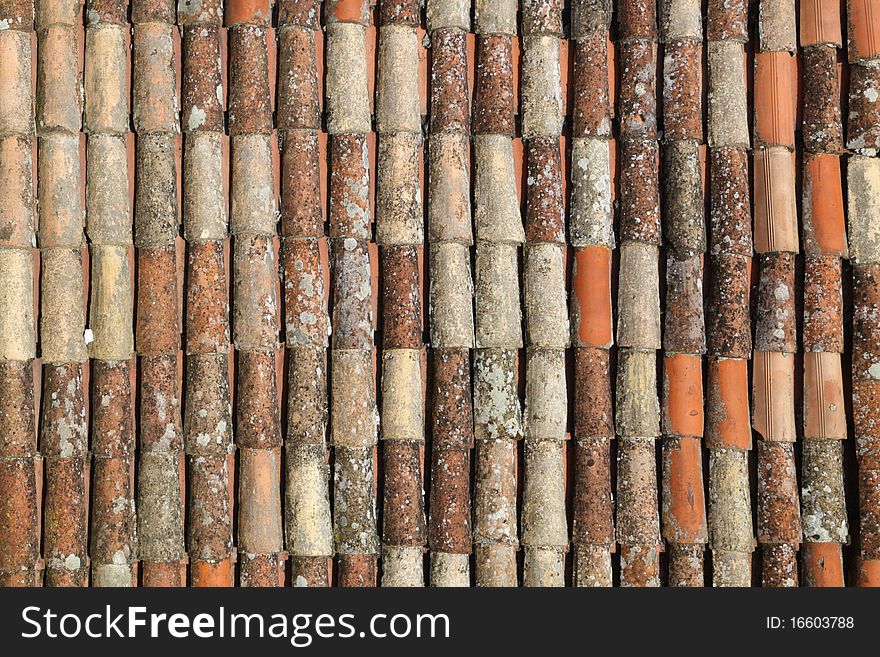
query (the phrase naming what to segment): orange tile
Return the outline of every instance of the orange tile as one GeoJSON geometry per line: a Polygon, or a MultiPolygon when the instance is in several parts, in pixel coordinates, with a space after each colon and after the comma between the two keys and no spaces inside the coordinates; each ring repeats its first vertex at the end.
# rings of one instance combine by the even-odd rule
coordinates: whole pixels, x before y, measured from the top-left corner
{"type": "Polygon", "coordinates": [[[820,439],[847,439],[847,426],[844,399],[843,379],[840,354],[823,352],[804,353],[804,437],[820,439]]]}
{"type": "Polygon", "coordinates": [[[850,60],[875,59],[880,53],[880,3],[876,0],[847,0],[848,35],[850,44],[850,60]]]}
{"type": "Polygon", "coordinates": [[[780,352],[755,351],[753,357],[753,427],[766,441],[795,442],[796,437],[794,401],[794,355],[780,352]]]}
{"type": "Polygon", "coordinates": [[[749,399],[748,362],[744,359],[731,359],[722,358],[707,360],[708,378],[708,414],[706,430],[707,446],[712,449],[730,448],[743,450],[751,447],[751,429],[749,399]]]}
{"type": "Polygon", "coordinates": [[[859,570],[859,578],[858,585],[861,587],[880,587],[880,560],[860,559],[859,570]]]}
{"type": "Polygon", "coordinates": [[[839,0],[800,0],[800,43],[802,47],[825,43],[829,44],[842,45],[840,6],[839,0]]]}
{"type": "Polygon", "coordinates": [[[664,535],[671,528],[678,543],[698,543],[706,541],[706,521],[702,471],[702,458],[701,441],[696,438],[682,438],[674,442],[675,448],[666,447],[663,488],[667,491],[664,502],[664,535]]]}
{"type": "Polygon", "coordinates": [[[701,355],[676,354],[664,357],[663,412],[664,433],[673,436],[703,437],[703,400],[701,355]]]}
{"type": "Polygon", "coordinates": [[[225,21],[226,25],[230,26],[238,24],[247,24],[267,26],[271,23],[271,13],[269,0],[229,0],[226,5],[225,12],[225,21]]]}
{"type": "Polygon", "coordinates": [[[836,155],[822,154],[805,158],[803,173],[805,251],[813,244],[821,255],[837,255],[845,258],[847,250],[840,158],[836,155]]]}
{"type": "Polygon", "coordinates": [[[363,0],[329,0],[325,4],[325,11],[330,19],[339,22],[352,22],[365,23],[369,21],[369,5],[363,0]]]}
{"type": "Polygon", "coordinates": [[[611,251],[604,246],[592,246],[576,251],[575,273],[573,282],[575,300],[578,305],[580,322],[577,328],[577,337],[583,346],[608,347],[612,342],[611,251]]]}
{"type": "Polygon", "coordinates": [[[799,245],[795,190],[796,175],[794,154],[784,147],[759,148],[753,152],[754,162],[754,233],[755,251],[762,254],[771,251],[799,252],[799,245]]]}
{"type": "Polygon", "coordinates": [[[791,55],[787,52],[763,52],[755,54],[754,92],[753,96],[755,123],[755,141],[770,146],[780,145],[794,148],[794,128],[796,105],[794,73],[791,55]]]}
{"type": "Polygon", "coordinates": [[[804,543],[802,550],[803,560],[804,578],[809,586],[818,587],[844,587],[844,576],[842,550],[840,543],[804,543]]]}

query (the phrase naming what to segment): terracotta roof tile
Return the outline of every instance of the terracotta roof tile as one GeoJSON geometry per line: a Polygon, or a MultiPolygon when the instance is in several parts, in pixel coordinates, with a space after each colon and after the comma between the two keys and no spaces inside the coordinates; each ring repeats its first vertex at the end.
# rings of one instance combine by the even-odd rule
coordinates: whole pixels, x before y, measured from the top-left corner
{"type": "Polygon", "coordinates": [[[746,2],[675,0],[579,0],[467,1],[363,0],[245,0],[93,0],[86,2],[0,0],[0,341],[0,584],[61,586],[496,585],[840,586],[876,584],[880,551],[880,297],[878,51],[873,0],[761,0],[751,26],[746,2]]]}

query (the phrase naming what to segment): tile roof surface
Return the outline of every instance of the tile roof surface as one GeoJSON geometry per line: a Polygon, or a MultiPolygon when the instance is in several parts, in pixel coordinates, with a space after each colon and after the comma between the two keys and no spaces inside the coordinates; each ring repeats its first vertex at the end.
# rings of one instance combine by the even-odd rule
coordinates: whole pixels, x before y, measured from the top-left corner
{"type": "Polygon", "coordinates": [[[0,0],[0,586],[880,586],[880,0],[276,0],[0,0]]]}

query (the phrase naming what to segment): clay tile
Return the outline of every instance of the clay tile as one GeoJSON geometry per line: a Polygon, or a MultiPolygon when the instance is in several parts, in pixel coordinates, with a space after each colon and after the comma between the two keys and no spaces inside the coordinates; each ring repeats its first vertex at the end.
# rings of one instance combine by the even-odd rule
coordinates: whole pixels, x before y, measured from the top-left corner
{"type": "Polygon", "coordinates": [[[482,35],[478,38],[477,49],[477,65],[474,96],[474,132],[478,134],[494,133],[514,135],[514,99],[512,45],[511,37],[503,35],[482,35]]]}
{"type": "Polygon", "coordinates": [[[857,380],[852,382],[853,428],[853,432],[857,445],[857,457],[861,460],[867,459],[872,460],[880,455],[877,450],[880,445],[880,380],[857,380]]]}
{"type": "MultiPolygon", "coordinates": [[[[874,435],[867,435],[856,433],[855,441],[856,447],[856,458],[860,469],[868,471],[871,470],[880,470],[880,440],[874,435]]],[[[875,422],[878,409],[875,402],[874,409],[874,413],[870,420],[875,422]]],[[[859,382],[863,384],[867,382],[859,382]]]]}
{"type": "Polygon", "coordinates": [[[611,565],[611,559],[612,545],[593,545],[583,543],[575,545],[572,563],[573,572],[572,577],[574,586],[608,587],[613,585],[614,576],[611,565]]]}
{"type": "Polygon", "coordinates": [[[745,43],[748,39],[748,0],[708,0],[706,34],[708,41],[739,41],[745,43]]]}
{"type": "Polygon", "coordinates": [[[310,344],[316,346],[326,346],[329,333],[328,319],[325,306],[322,262],[318,241],[314,239],[284,239],[282,245],[282,263],[284,283],[283,287],[285,304],[285,332],[287,344],[310,344]]]}
{"type": "Polygon", "coordinates": [[[28,34],[13,30],[1,30],[0,35],[0,54],[4,63],[0,71],[0,92],[4,101],[0,106],[0,135],[17,134],[24,135],[31,134],[34,129],[32,77],[35,64],[31,55],[31,40],[28,34]]]}
{"type": "Polygon", "coordinates": [[[707,446],[711,449],[724,449],[729,448],[745,450],[750,448],[752,434],[750,417],[748,375],[748,361],[744,359],[710,358],[707,362],[708,375],[706,409],[707,407],[705,433],[707,446]]]}
{"type": "Polygon", "coordinates": [[[746,74],[746,60],[743,46],[735,42],[722,41],[714,42],[709,41],[707,53],[709,75],[708,112],[707,131],[709,145],[714,147],[723,146],[736,146],[747,148],[751,145],[748,124],[746,74]]]}
{"type": "Polygon", "coordinates": [[[371,235],[370,181],[369,158],[366,136],[361,134],[342,134],[333,136],[330,142],[330,162],[329,197],[330,237],[352,237],[358,239],[368,239],[371,235]]]}
{"type": "Polygon", "coordinates": [[[880,148],[880,66],[855,64],[849,67],[850,74],[849,95],[849,108],[847,126],[847,147],[864,155],[875,156],[880,148]]]}
{"type": "MultiPolygon", "coordinates": [[[[10,572],[30,572],[30,581],[23,585],[33,586],[37,583],[33,579],[34,565],[39,557],[39,538],[37,532],[37,495],[33,461],[29,459],[10,459],[0,462],[0,512],[4,521],[0,528],[0,578],[10,572]]],[[[0,579],[5,587],[8,583],[0,579]]]]}
{"type": "Polygon", "coordinates": [[[667,44],[679,40],[697,41],[702,42],[703,33],[702,24],[702,5],[692,0],[660,0],[658,4],[659,14],[660,40],[667,44]]]}
{"type": "Polygon", "coordinates": [[[696,354],[703,354],[706,348],[705,331],[703,317],[703,267],[702,258],[699,254],[686,259],[678,259],[671,254],[667,254],[666,282],[667,286],[663,345],[666,352],[696,354]]]}
{"type": "Polygon", "coordinates": [[[664,233],[670,248],[670,254],[679,259],[686,259],[702,253],[706,250],[706,232],[704,216],[705,199],[704,195],[703,164],[699,145],[692,141],[676,140],[667,143],[663,151],[664,164],[665,220],[664,233]]]}
{"type": "Polygon", "coordinates": [[[847,162],[847,174],[848,228],[851,257],[852,261],[859,264],[880,263],[880,235],[878,228],[880,217],[880,196],[877,192],[880,187],[880,159],[867,157],[851,156],[847,162]]]}
{"type": "Polygon", "coordinates": [[[228,101],[228,126],[230,136],[249,133],[270,133],[272,128],[268,74],[266,32],[260,27],[244,26],[229,32],[228,41],[230,68],[230,91],[228,101]]]}
{"type": "Polygon", "coordinates": [[[554,34],[562,37],[563,32],[562,17],[564,0],[522,0],[521,5],[522,35],[554,34]]]}
{"type": "Polygon", "coordinates": [[[621,145],[619,168],[620,186],[620,241],[635,240],[656,244],[661,242],[658,173],[659,156],[657,141],[624,141],[621,145]]]}
{"type": "Polygon", "coordinates": [[[135,0],[131,2],[131,22],[135,24],[154,23],[160,23],[173,24],[175,21],[176,9],[177,0],[135,0]]]}
{"type": "Polygon", "coordinates": [[[709,165],[711,206],[710,217],[710,232],[711,236],[710,251],[713,255],[728,254],[750,257],[753,252],[749,173],[749,152],[742,148],[726,147],[710,148],[710,160],[709,165]]]}
{"type": "MultiPolygon", "coordinates": [[[[429,544],[433,553],[431,579],[432,585],[438,586],[450,581],[462,584],[469,582],[468,561],[472,546],[472,531],[470,507],[470,458],[467,450],[434,450],[433,455],[431,496],[429,506],[430,513],[429,544]],[[448,572],[437,573],[438,560],[439,561],[465,562],[458,568],[440,569],[448,572]],[[456,571],[465,577],[458,579],[456,571]]],[[[420,563],[421,554],[417,553],[416,563],[420,563]]]]}
{"type": "Polygon", "coordinates": [[[840,107],[840,89],[836,48],[832,46],[820,46],[807,49],[802,52],[803,92],[802,128],[804,147],[807,151],[821,153],[843,153],[843,132],[840,107]]]}
{"type": "Polygon", "coordinates": [[[536,137],[528,140],[526,148],[527,200],[524,224],[526,239],[530,242],[546,242],[565,243],[565,216],[562,183],[561,155],[558,137],[536,137]]]}
{"type": "Polygon", "coordinates": [[[457,28],[466,32],[471,31],[471,0],[429,0],[427,4],[426,16],[427,28],[429,33],[439,29],[450,28],[457,28]]]}
{"type": "Polygon", "coordinates": [[[271,23],[271,19],[270,0],[229,0],[226,5],[225,13],[226,25],[231,27],[237,25],[256,25],[264,27],[269,27],[271,23]]]}
{"type": "Polygon", "coordinates": [[[609,351],[605,349],[579,348],[575,350],[575,374],[574,397],[575,419],[574,432],[575,438],[582,439],[591,437],[614,438],[614,415],[612,407],[612,400],[609,351]]]}
{"type": "Polygon", "coordinates": [[[755,141],[766,146],[786,146],[793,149],[794,143],[795,99],[794,90],[794,59],[786,52],[760,52],[755,54],[754,102],[755,128],[755,141]]]}
{"type": "MultiPolygon", "coordinates": [[[[654,441],[641,438],[629,439],[621,438],[618,442],[617,462],[618,542],[623,546],[650,546],[656,552],[660,539],[657,503],[656,458],[654,441]]],[[[659,558],[657,554],[646,555],[637,558],[647,566],[659,558]]],[[[631,564],[621,564],[622,575],[627,570],[634,574],[642,568],[631,564]]],[[[629,559],[628,555],[622,554],[621,559],[629,559]]],[[[639,552],[646,551],[642,547],[639,552]]]]}
{"type": "Polygon", "coordinates": [[[177,7],[177,22],[180,26],[209,25],[219,27],[223,25],[223,0],[178,0],[177,7]]]}
{"type": "Polygon", "coordinates": [[[383,0],[378,3],[379,7],[379,24],[383,26],[396,24],[401,25],[407,25],[413,27],[418,27],[420,20],[420,4],[419,0],[383,0]]]}
{"type": "Polygon", "coordinates": [[[33,29],[34,11],[34,4],[32,0],[0,0],[0,14],[8,23],[6,29],[29,31],[33,29]]]}
{"type": "Polygon", "coordinates": [[[377,579],[377,560],[374,554],[340,554],[339,559],[337,585],[341,587],[375,587],[377,579]]]}
{"type": "Polygon", "coordinates": [[[737,358],[749,358],[751,353],[751,322],[749,312],[750,280],[750,259],[737,256],[722,255],[714,257],[709,268],[710,278],[707,321],[708,352],[713,355],[737,358]]]}
{"type": "Polygon", "coordinates": [[[803,48],[814,45],[827,44],[842,47],[840,4],[839,0],[800,0],[800,43],[803,48]]]}
{"type": "Polygon", "coordinates": [[[281,30],[278,36],[278,92],[276,125],[279,130],[302,128],[318,130],[321,126],[318,79],[316,71],[314,34],[311,30],[295,29],[281,30]]]}
{"type": "Polygon", "coordinates": [[[843,446],[839,440],[805,440],[802,447],[802,512],[804,537],[807,542],[827,541],[841,543],[849,543],[849,531],[844,491],[843,446]]]}
{"type": "Polygon", "coordinates": [[[500,34],[515,35],[517,31],[517,9],[519,3],[515,0],[474,0],[474,14],[475,32],[482,35],[489,34],[500,34]]]}
{"type": "Polygon", "coordinates": [[[656,89],[655,88],[657,49],[656,43],[648,41],[621,44],[618,65],[621,75],[619,94],[620,136],[623,140],[628,137],[636,137],[655,138],[657,133],[656,89]]]}
{"type": "Polygon", "coordinates": [[[5,360],[0,362],[0,453],[5,457],[30,458],[36,450],[36,435],[34,405],[34,370],[30,361],[5,360]]]}
{"type": "Polygon", "coordinates": [[[844,587],[844,568],[842,550],[840,543],[810,542],[804,544],[802,550],[804,585],[814,587],[844,587]]]}
{"type": "Polygon", "coordinates": [[[181,123],[184,132],[199,130],[222,132],[223,128],[223,97],[222,74],[220,68],[221,50],[219,28],[207,25],[196,28],[188,28],[183,30],[182,100],[181,123]]]}
{"type": "Polygon", "coordinates": [[[813,352],[804,354],[804,439],[847,439],[847,426],[844,402],[843,378],[841,370],[841,359],[839,354],[813,352]]]}
{"type": "Polygon", "coordinates": [[[657,33],[657,5],[656,0],[622,0],[617,6],[617,23],[620,40],[630,40],[641,39],[650,40],[655,38],[657,33]]]}
{"type": "MultiPolygon", "coordinates": [[[[772,543],[766,537],[762,537],[763,546],[761,552],[761,587],[798,587],[798,540],[792,539],[785,543],[772,543]]],[[[787,514],[786,521],[787,536],[795,536],[799,531],[799,524],[792,524],[793,509],[797,506],[797,499],[787,493],[780,505],[787,514]]],[[[776,518],[779,514],[773,511],[768,511],[768,518],[776,518]]],[[[766,524],[771,524],[773,520],[768,519],[766,524]]]]}
{"type": "Polygon", "coordinates": [[[331,269],[334,277],[333,286],[335,298],[333,306],[332,337],[333,347],[337,349],[371,349],[373,342],[371,295],[362,293],[370,284],[370,265],[367,242],[352,238],[331,240],[331,269]]]}
{"type": "Polygon", "coordinates": [[[777,441],[793,443],[796,439],[794,391],[794,354],[774,351],[755,351],[753,365],[753,408],[752,417],[753,427],[765,441],[777,441]]]}
{"type": "Polygon", "coordinates": [[[667,541],[684,544],[702,544],[707,542],[706,510],[703,483],[701,441],[693,437],[677,437],[665,441],[663,447],[663,501],[662,512],[663,534],[667,541]]]}
{"type": "Polygon", "coordinates": [[[607,37],[606,32],[600,32],[574,43],[574,60],[573,83],[574,90],[573,125],[574,136],[609,136],[611,132],[611,111],[609,97],[607,37]]]}
{"type": "Polygon", "coordinates": [[[228,309],[226,287],[226,279],[223,243],[217,239],[203,242],[194,242],[188,245],[188,266],[189,272],[186,305],[186,344],[188,353],[200,353],[222,351],[228,347],[229,339],[228,309]]]}
{"type": "Polygon", "coordinates": [[[863,266],[853,267],[854,278],[853,283],[853,343],[852,376],[854,380],[880,380],[880,265],[863,266]]]}
{"type": "Polygon", "coordinates": [[[859,474],[860,541],[861,557],[867,560],[875,560],[880,559],[880,471],[862,469],[859,474]]]}
{"type": "MultiPolygon", "coordinates": [[[[323,346],[301,345],[294,344],[288,340],[288,405],[286,437],[288,448],[288,466],[300,474],[304,471],[314,472],[314,465],[308,465],[317,459],[319,466],[318,471],[322,470],[325,462],[327,419],[327,380],[326,351],[323,346]],[[299,461],[291,458],[291,449],[301,457],[299,461]]],[[[300,477],[300,482],[293,485],[306,496],[320,495],[321,486],[310,475],[300,477]]],[[[304,534],[312,533],[317,528],[300,526],[291,530],[304,534]]],[[[288,481],[293,472],[289,468],[288,481]]],[[[329,522],[329,509],[326,516],[329,522]]]]}
{"type": "Polygon", "coordinates": [[[880,560],[873,560],[860,558],[859,561],[858,585],[862,587],[873,587],[880,586],[880,560]]]}
{"type": "Polygon", "coordinates": [[[665,45],[663,68],[663,132],[664,140],[685,140],[702,141],[703,136],[702,113],[702,42],[684,41],[665,45]]]}
{"type": "Polygon", "coordinates": [[[196,587],[231,587],[233,583],[233,579],[232,564],[230,559],[226,559],[217,563],[205,562],[193,558],[190,573],[191,586],[196,587]]]}
{"type": "Polygon", "coordinates": [[[465,349],[433,349],[433,358],[434,396],[431,416],[433,444],[435,450],[458,450],[472,448],[474,443],[473,424],[473,402],[471,394],[471,378],[469,350],[465,349]]]}
{"type": "Polygon", "coordinates": [[[612,0],[573,0],[570,10],[571,14],[570,26],[571,38],[575,40],[583,39],[599,33],[605,34],[609,27],[612,11],[612,0]]]}
{"type": "Polygon", "coordinates": [[[282,234],[286,237],[306,238],[304,237],[321,238],[324,233],[324,220],[322,203],[320,162],[325,150],[317,133],[310,130],[292,130],[284,136],[281,166],[281,220],[282,234]]]}
{"type": "Polygon", "coordinates": [[[847,0],[847,31],[849,42],[849,58],[851,62],[874,59],[880,54],[880,14],[876,0],[847,0]]]}
{"type": "Polygon", "coordinates": [[[781,251],[799,252],[795,190],[794,154],[783,147],[759,148],[754,151],[754,235],[756,252],[781,251]]]}
{"type": "Polygon", "coordinates": [[[797,49],[796,12],[794,0],[764,0],[759,3],[758,28],[759,42],[758,49],[763,52],[786,51],[794,53],[797,49]]]}
{"type": "Polygon", "coordinates": [[[651,441],[653,450],[653,438],[660,434],[660,410],[656,392],[657,388],[656,356],[654,350],[640,351],[622,347],[618,352],[618,362],[616,386],[615,426],[622,439],[632,437],[634,442],[651,441]]]}
{"type": "Polygon", "coordinates": [[[0,246],[21,247],[29,248],[33,244],[34,230],[34,214],[33,153],[31,140],[27,137],[10,136],[0,138],[0,246]]]}
{"type": "Polygon", "coordinates": [[[86,4],[86,16],[87,26],[97,26],[100,24],[115,24],[119,25],[126,24],[129,4],[129,0],[89,0],[86,4]]]}
{"type": "Polygon", "coordinates": [[[697,355],[675,354],[664,358],[662,430],[665,435],[676,436],[703,437],[703,395],[701,357],[697,355]]]}
{"type": "Polygon", "coordinates": [[[314,31],[320,29],[320,22],[321,4],[320,0],[278,0],[278,24],[279,28],[283,26],[296,26],[308,29],[314,31]]]}
{"type": "Polygon", "coordinates": [[[369,25],[370,21],[370,3],[363,0],[328,0],[325,4],[325,19],[328,23],[333,22],[345,22],[358,23],[365,26],[369,25]]]}
{"type": "Polygon", "coordinates": [[[620,585],[624,587],[660,587],[660,574],[659,549],[653,545],[649,546],[635,546],[621,545],[620,552],[620,585]]]}
{"type": "Polygon", "coordinates": [[[199,473],[208,477],[222,467],[229,453],[231,442],[231,409],[229,403],[229,362],[228,353],[218,352],[213,353],[193,354],[187,359],[185,380],[184,435],[185,448],[188,455],[216,459],[205,463],[203,469],[198,463],[190,462],[192,473],[199,473]]]}
{"type": "Polygon", "coordinates": [[[383,334],[383,348],[388,349],[420,349],[422,342],[421,312],[418,250],[414,245],[396,245],[382,247],[382,297],[384,313],[383,334]]]}
{"type": "Polygon", "coordinates": [[[468,61],[467,38],[465,31],[454,28],[440,28],[431,32],[431,48],[432,52],[430,121],[432,134],[447,130],[467,132],[469,128],[468,81],[468,61]]]}
{"type": "Polygon", "coordinates": [[[775,351],[794,353],[797,349],[795,298],[795,254],[780,252],[761,254],[759,261],[760,283],[758,287],[755,332],[755,349],[762,351],[775,351]]]}
{"type": "Polygon", "coordinates": [[[277,413],[277,393],[275,362],[275,353],[239,350],[237,355],[236,386],[237,395],[236,412],[236,443],[239,447],[251,448],[259,452],[265,452],[280,446],[281,440],[279,421],[277,413]]]}
{"type": "Polygon", "coordinates": [[[610,347],[613,341],[612,328],[611,275],[611,252],[606,246],[591,246],[576,251],[573,277],[572,318],[573,339],[578,345],[606,348],[610,347]]]}
{"type": "Polygon", "coordinates": [[[614,531],[611,483],[611,441],[603,438],[577,441],[575,447],[576,488],[574,492],[572,542],[576,544],[611,544],[614,540],[614,531]]]}
{"type": "Polygon", "coordinates": [[[176,272],[175,247],[138,248],[138,315],[136,325],[136,346],[139,353],[146,354],[162,354],[176,352],[179,345],[179,328],[177,303],[168,303],[168,299],[177,299],[177,281],[175,276],[168,276],[169,272],[176,272]]]}
{"type": "Polygon", "coordinates": [[[803,346],[805,351],[842,353],[844,349],[843,330],[844,323],[843,314],[843,300],[841,292],[841,263],[839,257],[833,256],[808,256],[806,260],[804,287],[803,346]]]}
{"type": "Polygon", "coordinates": [[[620,270],[618,296],[617,341],[619,345],[647,349],[660,349],[660,314],[658,268],[658,247],[639,242],[624,242],[620,248],[620,270]]]}
{"type": "Polygon", "coordinates": [[[805,155],[803,170],[803,201],[802,205],[803,225],[803,244],[805,253],[809,255],[832,255],[846,258],[848,254],[844,214],[842,184],[839,155],[805,155]]]}
{"type": "MultiPolygon", "coordinates": [[[[426,530],[422,505],[419,443],[399,440],[386,441],[383,447],[384,482],[386,493],[390,490],[394,492],[393,497],[386,494],[384,508],[382,527],[383,542],[393,546],[420,546],[424,544],[426,530]]],[[[383,576],[383,580],[387,575],[387,571],[383,576]]],[[[423,555],[419,554],[420,562],[423,555]]]]}
{"type": "Polygon", "coordinates": [[[790,443],[759,441],[757,447],[758,454],[757,537],[759,542],[766,544],[787,544],[792,551],[791,555],[771,555],[769,561],[766,549],[764,555],[764,585],[766,586],[768,561],[772,564],[787,563],[793,566],[793,576],[796,582],[797,570],[797,562],[794,550],[801,540],[800,510],[794,453],[794,445],[790,443]]]}

